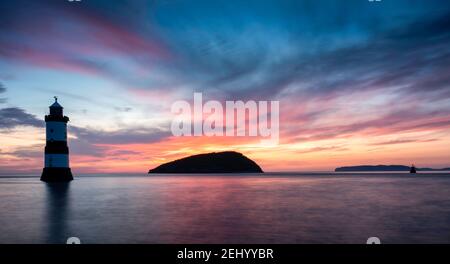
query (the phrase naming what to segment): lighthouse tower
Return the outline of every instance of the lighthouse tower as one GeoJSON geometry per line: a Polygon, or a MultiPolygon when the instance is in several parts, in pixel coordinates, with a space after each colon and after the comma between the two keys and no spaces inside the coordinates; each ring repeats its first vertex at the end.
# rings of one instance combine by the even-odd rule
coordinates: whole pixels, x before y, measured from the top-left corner
{"type": "Polygon", "coordinates": [[[65,182],[73,180],[73,178],[69,164],[69,152],[67,142],[67,123],[70,119],[68,117],[63,115],[63,107],[58,103],[56,95],[55,98],[55,102],[50,107],[50,114],[45,116],[46,128],[45,164],[40,181],[49,182],[65,182]]]}

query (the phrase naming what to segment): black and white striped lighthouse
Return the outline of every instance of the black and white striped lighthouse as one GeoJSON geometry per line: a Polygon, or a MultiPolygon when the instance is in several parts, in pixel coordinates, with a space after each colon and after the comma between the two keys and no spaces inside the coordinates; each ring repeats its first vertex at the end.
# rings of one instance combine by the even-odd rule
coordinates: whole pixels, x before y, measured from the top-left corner
{"type": "Polygon", "coordinates": [[[49,182],[65,182],[73,180],[72,172],[69,166],[69,151],[67,143],[67,125],[69,118],[63,115],[63,107],[58,103],[56,95],[55,98],[55,102],[50,107],[50,114],[45,116],[46,128],[45,164],[40,181],[49,182]]]}

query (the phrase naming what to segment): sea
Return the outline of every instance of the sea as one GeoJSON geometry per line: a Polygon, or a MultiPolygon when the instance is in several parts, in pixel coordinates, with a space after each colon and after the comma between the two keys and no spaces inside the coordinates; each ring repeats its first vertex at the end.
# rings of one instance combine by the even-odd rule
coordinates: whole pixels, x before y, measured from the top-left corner
{"type": "Polygon", "coordinates": [[[75,180],[67,184],[47,184],[39,181],[39,176],[0,176],[0,243],[63,244],[71,237],[77,237],[82,244],[125,243],[165,244],[170,243],[276,243],[363,244],[371,237],[378,237],[382,244],[450,243],[450,173],[420,173],[413,175],[406,173],[282,173],[215,175],[95,175],[75,176],[75,180]]]}

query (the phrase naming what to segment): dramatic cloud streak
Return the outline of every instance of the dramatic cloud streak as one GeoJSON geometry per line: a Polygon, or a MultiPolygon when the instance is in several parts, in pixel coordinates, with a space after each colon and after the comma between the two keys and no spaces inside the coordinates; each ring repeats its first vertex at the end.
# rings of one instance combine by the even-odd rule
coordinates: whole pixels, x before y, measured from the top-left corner
{"type": "Polygon", "coordinates": [[[4,108],[0,110],[0,129],[9,129],[14,128],[18,126],[24,126],[43,127],[44,123],[43,121],[37,118],[33,115],[25,112],[23,109],[17,108],[4,108]]]}
{"type": "Polygon", "coordinates": [[[163,131],[150,128],[131,128],[113,131],[104,131],[92,129],[83,128],[75,127],[71,127],[71,132],[79,139],[85,140],[94,144],[115,145],[125,144],[148,143],[152,143],[157,142],[172,135],[169,131],[163,131]]]}
{"type": "MultiPolygon", "coordinates": [[[[6,87],[0,82],[0,94],[5,92],[6,91],[6,87]]],[[[3,103],[7,102],[6,101],[6,98],[1,98],[0,96],[0,104],[3,103]]]]}
{"type": "Polygon", "coordinates": [[[6,91],[6,87],[0,82],[0,93],[4,93],[6,91]]]}

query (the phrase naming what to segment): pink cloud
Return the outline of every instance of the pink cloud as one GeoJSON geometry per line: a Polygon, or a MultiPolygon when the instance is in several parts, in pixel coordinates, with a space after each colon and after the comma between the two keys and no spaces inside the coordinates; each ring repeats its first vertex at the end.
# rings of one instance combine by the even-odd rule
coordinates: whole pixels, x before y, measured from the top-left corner
{"type": "Polygon", "coordinates": [[[37,19],[18,20],[14,25],[7,28],[10,33],[7,38],[0,39],[0,56],[13,61],[23,62],[35,66],[85,74],[96,74],[117,80],[121,76],[116,76],[121,72],[127,72],[129,65],[121,65],[124,58],[138,68],[142,68],[146,71],[152,68],[155,61],[160,62],[170,60],[172,56],[165,44],[157,38],[155,34],[149,37],[126,28],[122,25],[111,21],[104,17],[84,11],[80,12],[68,12],[64,9],[48,10],[37,19]]]}

